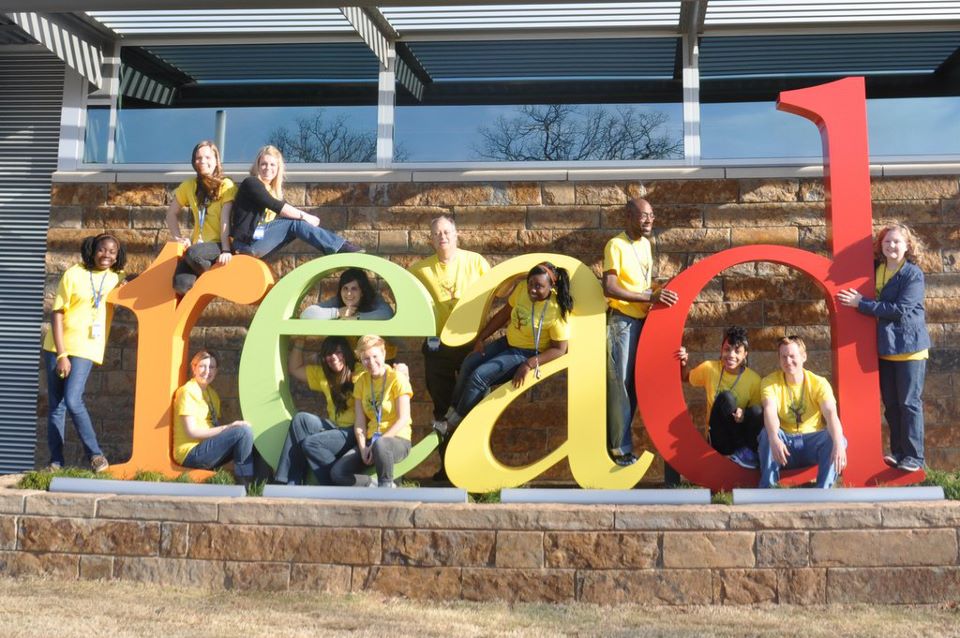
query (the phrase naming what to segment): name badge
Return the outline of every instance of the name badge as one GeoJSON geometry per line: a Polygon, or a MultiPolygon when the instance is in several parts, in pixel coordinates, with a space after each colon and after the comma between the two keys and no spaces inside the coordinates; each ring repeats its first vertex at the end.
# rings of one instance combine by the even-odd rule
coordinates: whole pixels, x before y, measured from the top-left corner
{"type": "Polygon", "coordinates": [[[440,337],[427,337],[426,342],[428,351],[435,352],[439,350],[441,343],[440,337]]]}
{"type": "Polygon", "coordinates": [[[104,324],[100,322],[95,322],[91,324],[89,332],[89,339],[101,339],[104,335],[104,324]]]}
{"type": "Polygon", "coordinates": [[[258,224],[253,234],[252,240],[257,241],[263,238],[265,233],[265,224],[258,224]]]}

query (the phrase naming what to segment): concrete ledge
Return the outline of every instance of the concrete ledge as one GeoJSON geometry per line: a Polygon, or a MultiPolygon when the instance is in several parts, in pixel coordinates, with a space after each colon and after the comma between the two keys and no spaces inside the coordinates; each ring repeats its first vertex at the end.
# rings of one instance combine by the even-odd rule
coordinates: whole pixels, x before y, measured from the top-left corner
{"type": "Polygon", "coordinates": [[[944,493],[942,487],[936,486],[922,487],[856,488],[814,489],[746,489],[738,488],[733,490],[733,504],[740,505],[783,503],[871,503],[901,501],[933,501],[944,500],[944,493]]]}
{"type": "Polygon", "coordinates": [[[221,497],[246,497],[245,487],[238,485],[222,485],[110,480],[54,477],[50,485],[50,493],[81,493],[168,496],[221,497]]]}
{"type": "Polygon", "coordinates": [[[300,486],[266,485],[263,492],[264,498],[295,498],[354,501],[387,501],[441,503],[467,503],[467,491],[457,488],[400,488],[390,489],[331,486],[300,486]]]}
{"type": "Polygon", "coordinates": [[[523,488],[525,489],[502,489],[501,494],[501,503],[545,503],[623,505],[705,505],[710,504],[711,497],[709,489],[620,490],[576,489],[523,488]]]}

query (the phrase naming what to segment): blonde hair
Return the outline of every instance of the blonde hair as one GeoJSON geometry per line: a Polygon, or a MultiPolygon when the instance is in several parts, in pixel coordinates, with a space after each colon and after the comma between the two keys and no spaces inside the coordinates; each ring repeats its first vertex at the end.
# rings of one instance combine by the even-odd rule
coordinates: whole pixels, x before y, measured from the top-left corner
{"type": "Polygon", "coordinates": [[[201,361],[209,358],[214,360],[219,368],[219,358],[217,354],[212,350],[208,349],[202,349],[196,353],[191,360],[191,368],[196,365],[201,361]]]}
{"type": "Polygon", "coordinates": [[[874,250],[875,258],[879,261],[886,261],[882,251],[882,243],[887,234],[894,230],[900,231],[904,236],[907,242],[907,250],[905,254],[906,260],[915,263],[922,257],[924,251],[924,247],[922,242],[910,228],[904,224],[894,221],[881,228],[877,235],[874,245],[874,250]]]}
{"type": "Polygon", "coordinates": [[[355,353],[358,359],[360,358],[363,353],[373,348],[378,347],[385,352],[386,350],[386,343],[382,337],[375,335],[367,335],[360,338],[357,342],[355,349],[355,353]]]}
{"type": "Polygon", "coordinates": [[[793,344],[797,345],[801,353],[806,354],[806,346],[804,340],[799,335],[788,335],[780,338],[778,341],[778,352],[781,347],[793,344]]]}
{"type": "Polygon", "coordinates": [[[276,147],[272,145],[266,145],[259,150],[249,172],[253,176],[259,176],[259,164],[261,159],[264,155],[268,155],[277,159],[278,167],[278,171],[276,176],[267,186],[273,196],[278,199],[283,199],[283,183],[285,179],[285,162],[281,151],[276,147]]]}

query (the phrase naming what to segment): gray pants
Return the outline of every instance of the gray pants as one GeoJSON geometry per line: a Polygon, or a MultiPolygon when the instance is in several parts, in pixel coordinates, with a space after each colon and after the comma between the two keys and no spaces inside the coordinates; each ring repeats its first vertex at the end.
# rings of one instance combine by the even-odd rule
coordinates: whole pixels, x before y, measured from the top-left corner
{"type": "MultiPolygon", "coordinates": [[[[410,452],[411,444],[409,440],[391,436],[379,438],[373,446],[373,461],[376,468],[379,487],[393,483],[394,478],[394,464],[405,458],[410,452]]],[[[358,448],[353,448],[341,456],[332,466],[330,472],[334,484],[345,486],[369,486],[374,480],[365,473],[367,466],[363,463],[358,448]]]]}

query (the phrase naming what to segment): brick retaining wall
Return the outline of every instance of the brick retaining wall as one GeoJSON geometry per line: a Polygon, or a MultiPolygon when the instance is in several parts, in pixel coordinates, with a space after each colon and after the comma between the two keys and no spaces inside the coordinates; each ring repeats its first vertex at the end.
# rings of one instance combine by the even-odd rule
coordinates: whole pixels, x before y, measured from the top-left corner
{"type": "Polygon", "coordinates": [[[70,579],[100,579],[220,589],[306,590],[339,593],[366,591],[431,600],[579,601],[604,604],[726,604],[940,603],[960,600],[960,564],[958,560],[959,502],[798,506],[659,506],[461,505],[350,503],[248,498],[216,499],[58,494],[7,489],[0,491],[0,575],[46,575],[70,579]]]}
{"type": "MultiPolygon", "coordinates": [[[[289,201],[319,215],[323,224],[388,259],[406,265],[431,252],[427,222],[440,212],[456,216],[462,246],[486,254],[493,263],[527,252],[561,252],[579,258],[599,272],[604,243],[622,228],[621,209],[628,196],[646,195],[657,212],[655,247],[659,279],[669,278],[701,257],[732,246],[759,243],[781,244],[825,253],[826,239],[822,182],[818,179],[780,178],[776,179],[708,179],[601,182],[520,182],[292,184],[286,194],[289,201]]],[[[957,176],[873,178],[874,222],[898,218],[914,226],[931,249],[922,265],[927,274],[927,309],[934,344],[926,382],[927,459],[932,468],[960,468],[960,344],[960,183],[957,176]]],[[[751,329],[752,365],[764,373],[776,366],[773,343],[784,331],[803,335],[811,348],[810,368],[825,375],[830,371],[829,324],[819,290],[787,268],[768,264],[745,264],[723,272],[700,294],[687,323],[685,341],[694,362],[716,355],[723,328],[735,321],[751,329]]],[[[168,235],[162,220],[174,184],[60,183],[52,187],[51,227],[48,238],[46,307],[49,312],[57,279],[78,257],[79,236],[107,229],[124,240],[130,253],[129,270],[137,273],[149,264],[168,235]]],[[[89,377],[87,400],[102,445],[111,461],[129,457],[136,354],[136,334],[132,314],[119,310],[104,364],[89,377]]],[[[506,464],[526,464],[545,455],[566,438],[565,421],[555,417],[564,409],[565,381],[562,374],[532,389],[508,410],[494,434],[494,451],[506,464]]],[[[191,345],[215,347],[225,355],[217,385],[229,417],[238,416],[235,368],[253,309],[213,302],[191,334],[191,345]]],[[[415,439],[429,429],[430,405],[422,380],[422,363],[417,340],[401,342],[399,359],[410,363],[414,386],[415,439]]],[[[272,267],[278,277],[317,255],[296,241],[272,267]]],[[[45,388],[40,388],[37,464],[46,463],[45,388]]],[[[702,421],[705,400],[699,389],[688,389],[687,400],[696,421],[702,421]]],[[[296,397],[299,408],[317,410],[316,399],[300,388],[296,397]]],[[[67,445],[68,461],[81,463],[82,451],[71,433],[67,445]]],[[[546,474],[544,479],[571,480],[565,461],[546,474]]],[[[634,438],[642,448],[652,449],[637,418],[634,438]]],[[[413,475],[427,477],[436,469],[433,458],[413,475]]],[[[647,478],[658,478],[659,466],[647,478]]]]}

